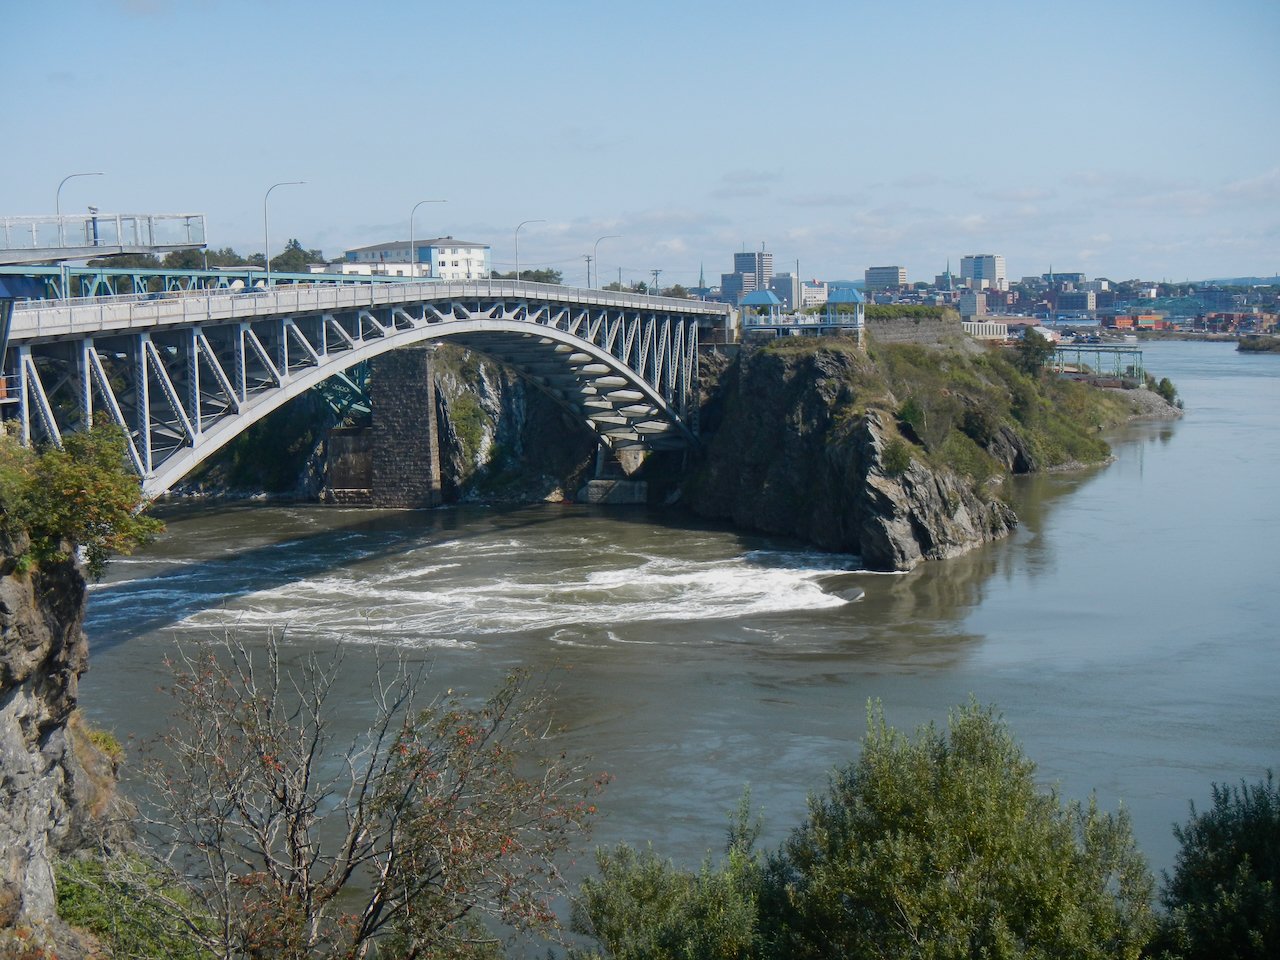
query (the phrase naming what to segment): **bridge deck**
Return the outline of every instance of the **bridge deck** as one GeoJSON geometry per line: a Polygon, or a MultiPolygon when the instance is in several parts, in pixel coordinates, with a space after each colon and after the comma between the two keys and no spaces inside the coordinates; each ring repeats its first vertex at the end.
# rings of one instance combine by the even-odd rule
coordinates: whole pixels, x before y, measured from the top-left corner
{"type": "Polygon", "coordinates": [[[127,431],[131,457],[149,495],[162,492],[251,424],[294,397],[364,361],[403,347],[450,339],[513,364],[532,383],[586,423],[610,448],[673,448],[695,441],[697,420],[697,354],[699,325],[723,323],[731,308],[722,304],[504,280],[457,282],[412,281],[351,286],[296,284],[283,287],[145,294],[97,299],[21,302],[12,310],[3,407],[23,440],[59,443],[65,431],[82,429],[103,413],[127,431]]]}

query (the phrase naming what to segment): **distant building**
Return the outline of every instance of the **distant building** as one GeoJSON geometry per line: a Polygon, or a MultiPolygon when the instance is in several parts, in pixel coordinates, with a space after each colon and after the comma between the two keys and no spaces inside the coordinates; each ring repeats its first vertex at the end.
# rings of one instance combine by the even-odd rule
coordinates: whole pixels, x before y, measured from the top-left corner
{"type": "Polygon", "coordinates": [[[773,266],[773,252],[763,251],[753,252],[742,252],[733,254],[734,264],[734,273],[744,274],[752,274],[755,279],[755,289],[767,290],[774,275],[773,266]]]}
{"type": "Polygon", "coordinates": [[[982,340],[1002,341],[1008,338],[1009,332],[1008,324],[1005,322],[989,320],[979,320],[975,321],[963,320],[962,325],[966,333],[975,339],[982,340]]]}
{"type": "Polygon", "coordinates": [[[734,273],[721,274],[720,297],[722,301],[737,305],[744,296],[756,290],[756,281],[754,273],[734,273]]]}
{"type": "Polygon", "coordinates": [[[907,286],[907,273],[905,267],[900,266],[868,267],[864,272],[865,283],[864,287],[866,291],[872,293],[882,290],[898,289],[907,286]]]}
{"type": "Polygon", "coordinates": [[[1105,317],[1100,320],[1101,326],[1114,329],[1162,329],[1171,328],[1172,324],[1167,322],[1164,316],[1157,314],[1119,314],[1114,316],[1105,317]]]}
{"type": "Polygon", "coordinates": [[[490,275],[489,244],[460,241],[450,236],[425,240],[415,241],[416,257],[411,255],[409,241],[396,241],[350,249],[344,252],[344,258],[338,268],[343,272],[364,272],[359,268],[368,268],[371,273],[393,276],[422,276],[445,280],[482,279],[490,275]]]}
{"type": "Polygon", "coordinates": [[[1052,271],[1043,275],[1043,280],[1051,286],[1067,284],[1074,286],[1080,285],[1086,283],[1086,274],[1079,272],[1052,272],[1052,271]]]}
{"type": "Polygon", "coordinates": [[[989,287],[999,290],[1007,290],[1008,284],[1004,255],[981,254],[983,255],[966,255],[961,258],[961,278],[972,290],[980,290],[989,287]]]}
{"type": "Polygon", "coordinates": [[[1099,278],[1094,280],[1084,281],[1078,285],[1079,289],[1099,293],[1110,290],[1110,281],[1104,278],[1099,278]]]}
{"type": "Polygon", "coordinates": [[[971,318],[983,317],[987,315],[986,295],[976,290],[966,290],[959,296],[958,307],[961,317],[966,319],[971,318]]]}
{"type": "Polygon", "coordinates": [[[1056,309],[1061,313],[1087,313],[1097,311],[1096,292],[1088,290],[1066,291],[1057,294],[1056,309]]]}
{"type": "Polygon", "coordinates": [[[801,308],[806,309],[810,307],[826,305],[828,298],[828,287],[826,283],[817,280],[803,281],[801,288],[801,308]]]}
{"type": "Polygon", "coordinates": [[[775,275],[769,283],[769,291],[776,295],[788,310],[796,310],[800,301],[800,281],[797,275],[790,273],[781,273],[775,275]]]}

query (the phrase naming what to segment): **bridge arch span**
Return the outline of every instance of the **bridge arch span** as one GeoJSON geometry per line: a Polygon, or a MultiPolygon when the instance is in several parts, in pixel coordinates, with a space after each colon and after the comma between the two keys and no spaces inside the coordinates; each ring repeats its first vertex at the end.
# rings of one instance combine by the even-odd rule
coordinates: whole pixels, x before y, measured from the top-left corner
{"type": "MultiPolygon", "coordinates": [[[[182,316],[162,307],[142,323],[101,313],[92,328],[67,317],[16,325],[19,332],[13,361],[17,416],[24,441],[43,437],[58,443],[62,433],[91,421],[96,412],[104,412],[129,432],[131,457],[149,496],[161,494],[253,423],[318,384],[360,362],[400,348],[432,342],[455,342],[507,364],[589,426],[611,449],[679,447],[696,441],[697,313],[665,308],[658,298],[637,298],[649,304],[577,303],[557,286],[553,296],[529,297],[526,283],[516,292],[485,283],[430,290],[436,295],[305,311],[298,290],[283,298],[269,292],[252,298],[247,316],[223,318],[189,309],[191,298],[182,298],[182,316]],[[33,326],[45,334],[23,337],[33,326]]],[[[376,291],[386,301],[386,286],[376,291]]]]}

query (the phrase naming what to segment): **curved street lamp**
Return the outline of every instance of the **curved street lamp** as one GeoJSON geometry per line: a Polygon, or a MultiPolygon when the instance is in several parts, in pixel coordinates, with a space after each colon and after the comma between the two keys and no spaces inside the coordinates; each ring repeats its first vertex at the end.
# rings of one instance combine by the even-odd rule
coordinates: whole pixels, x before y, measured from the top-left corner
{"type": "Polygon", "coordinates": [[[68,175],[61,180],[57,188],[55,196],[55,211],[58,221],[58,228],[59,244],[65,247],[65,233],[61,219],[60,208],[60,195],[62,187],[70,179],[79,177],[102,176],[106,174],[99,172],[84,172],[82,173],[75,173],[68,175]]]}
{"type": "Polygon", "coordinates": [[[418,201],[411,210],[410,221],[410,229],[409,233],[410,249],[411,277],[417,279],[417,269],[418,257],[415,245],[414,222],[414,215],[419,207],[426,203],[442,203],[448,201],[443,199],[430,199],[418,201]]]}
{"type": "Polygon", "coordinates": [[[62,187],[68,180],[78,177],[101,176],[106,175],[101,172],[87,172],[83,173],[75,173],[68,175],[61,180],[58,186],[55,197],[55,209],[56,213],[60,218],[60,195],[62,187]]]}
{"type": "MultiPolygon", "coordinates": [[[[599,264],[598,257],[598,246],[600,242],[604,240],[621,238],[621,235],[608,235],[598,238],[595,242],[593,248],[593,254],[592,259],[596,265],[596,276],[598,285],[599,264]]],[[[590,277],[588,277],[588,287],[592,287],[590,277]]]]}
{"type": "Polygon", "coordinates": [[[526,224],[548,222],[544,219],[525,220],[516,226],[515,231],[515,277],[516,281],[520,280],[518,237],[520,229],[526,224]]]}
{"type": "Polygon", "coordinates": [[[264,253],[265,285],[268,289],[272,284],[271,275],[269,248],[268,209],[268,199],[272,191],[280,186],[289,185],[302,185],[307,181],[287,181],[273,184],[266,192],[263,203],[264,221],[264,253]]]}

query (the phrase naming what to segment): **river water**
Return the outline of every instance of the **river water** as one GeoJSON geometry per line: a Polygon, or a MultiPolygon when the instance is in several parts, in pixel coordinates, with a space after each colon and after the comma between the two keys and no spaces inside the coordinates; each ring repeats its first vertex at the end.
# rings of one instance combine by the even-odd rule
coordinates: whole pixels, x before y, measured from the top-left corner
{"type": "Polygon", "coordinates": [[[1021,480],[1012,493],[1022,525],[1007,541],[900,576],[859,572],[857,559],[642,509],[549,505],[511,509],[463,507],[424,512],[370,512],[311,506],[247,506],[188,509],[170,513],[165,536],[138,556],[118,560],[90,596],[91,668],[80,689],[89,718],[126,738],[152,737],[164,723],[163,658],[174,644],[235,630],[252,645],[283,629],[288,656],[346,645],[339,721],[354,733],[368,709],[368,683],[378,656],[393,648],[430,663],[438,685],[484,694],[517,665],[550,675],[565,747],[615,777],[602,800],[595,840],[646,843],[688,865],[721,848],[727,814],[748,784],[772,845],[803,817],[806,793],[823,787],[831,768],[855,758],[869,699],[882,701],[889,723],[908,729],[970,699],[997,705],[1049,784],[1078,799],[1095,791],[1103,808],[1128,807],[1141,845],[1156,870],[1170,868],[1177,848],[1169,826],[1207,800],[1210,782],[1255,779],[1280,763],[1280,596],[1275,588],[1280,538],[1280,356],[1242,356],[1223,343],[1147,344],[1146,367],[1176,383],[1189,410],[1183,422],[1133,425],[1113,438],[1117,461],[1102,469],[1021,480]]]}

